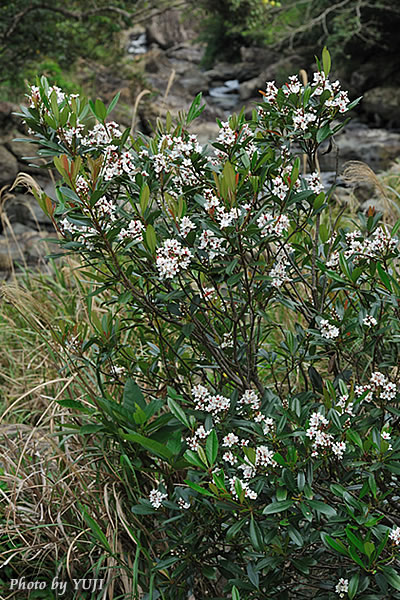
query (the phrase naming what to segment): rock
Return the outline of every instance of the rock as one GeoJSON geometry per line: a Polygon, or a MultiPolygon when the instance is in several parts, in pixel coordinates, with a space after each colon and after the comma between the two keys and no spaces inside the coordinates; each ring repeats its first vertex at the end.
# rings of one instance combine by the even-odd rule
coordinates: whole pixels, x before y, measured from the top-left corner
{"type": "Polygon", "coordinates": [[[387,124],[391,127],[400,127],[400,87],[384,86],[379,87],[375,87],[365,92],[362,101],[362,110],[368,115],[373,117],[377,125],[387,124]]]}
{"type": "Polygon", "coordinates": [[[187,28],[183,24],[181,16],[177,10],[172,9],[164,12],[163,13],[152,18],[149,24],[146,28],[146,34],[149,43],[154,43],[164,50],[171,48],[176,45],[177,41],[185,42],[192,38],[187,28]]]}
{"type": "Polygon", "coordinates": [[[256,96],[259,89],[263,90],[265,87],[266,79],[263,73],[258,76],[247,81],[241,83],[239,87],[239,96],[241,101],[245,101],[256,96]]]}
{"type": "Polygon", "coordinates": [[[180,80],[180,84],[187,90],[190,95],[195,96],[200,92],[204,93],[208,92],[209,86],[209,79],[206,74],[198,70],[190,69],[180,80]]]}
{"type": "Polygon", "coordinates": [[[15,232],[11,235],[6,235],[0,236],[0,271],[9,271],[19,263],[25,266],[36,266],[40,263],[44,266],[46,255],[56,252],[59,253],[60,249],[58,245],[49,243],[45,241],[48,236],[48,232],[40,232],[28,230],[27,231],[15,232]]]}
{"type": "Polygon", "coordinates": [[[15,112],[20,112],[20,107],[16,104],[8,102],[0,102],[0,130],[2,136],[7,133],[16,128],[22,129],[21,122],[20,118],[13,114],[15,112]]]}
{"type": "Polygon", "coordinates": [[[42,210],[33,196],[22,194],[17,194],[5,203],[4,208],[8,218],[11,223],[20,223],[29,226],[31,230],[34,228],[38,230],[42,229],[44,225],[53,227],[50,219],[42,210]]]}
{"type": "MultiPolygon", "coordinates": [[[[360,125],[356,127],[350,127],[335,137],[335,141],[339,151],[339,168],[341,168],[345,162],[352,160],[358,160],[366,163],[375,171],[383,170],[389,167],[393,160],[400,156],[400,134],[388,131],[384,129],[372,129],[360,125]]],[[[332,171],[336,169],[336,152],[333,151],[328,154],[323,154],[324,150],[324,145],[319,155],[321,170],[332,171]]]]}
{"type": "Polygon", "coordinates": [[[18,172],[18,164],[17,160],[14,155],[9,152],[5,146],[0,146],[0,186],[4,184],[11,183],[13,182],[18,172]]]}
{"type": "Polygon", "coordinates": [[[197,65],[201,63],[203,56],[204,50],[202,45],[193,45],[189,43],[185,43],[183,44],[179,43],[179,44],[171,48],[166,51],[166,56],[173,61],[181,61],[186,62],[197,65]]]}
{"type": "Polygon", "coordinates": [[[27,141],[22,142],[16,141],[13,139],[10,141],[5,143],[6,148],[20,161],[25,157],[27,157],[31,160],[28,162],[32,162],[32,160],[37,159],[36,153],[37,153],[38,146],[34,144],[27,141]]]}
{"type": "Polygon", "coordinates": [[[265,67],[260,74],[253,78],[241,83],[239,90],[240,99],[243,101],[253,97],[259,97],[258,90],[264,90],[267,81],[275,81],[278,85],[282,85],[285,81],[288,75],[298,72],[301,67],[299,57],[285,57],[265,67]]]}

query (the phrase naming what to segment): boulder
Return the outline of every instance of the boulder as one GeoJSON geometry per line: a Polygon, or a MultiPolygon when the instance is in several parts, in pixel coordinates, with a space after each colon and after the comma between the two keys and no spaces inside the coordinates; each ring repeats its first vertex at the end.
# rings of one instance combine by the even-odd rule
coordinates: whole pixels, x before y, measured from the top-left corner
{"type": "Polygon", "coordinates": [[[277,85],[282,85],[290,74],[294,74],[300,70],[301,66],[299,57],[284,57],[275,62],[272,63],[262,70],[262,72],[258,75],[241,83],[239,90],[240,99],[243,101],[253,97],[259,97],[258,90],[264,90],[267,81],[273,81],[277,82],[277,85]]]}
{"type": "Polygon", "coordinates": [[[188,91],[190,95],[196,96],[200,92],[206,93],[209,88],[209,79],[206,74],[196,69],[190,69],[180,80],[180,84],[188,91]]]}
{"type": "Polygon", "coordinates": [[[400,87],[388,86],[382,86],[380,87],[375,87],[365,92],[362,101],[362,110],[370,117],[372,116],[377,125],[387,124],[392,127],[394,126],[399,127],[400,125],[400,87]]]}
{"type": "MultiPolygon", "coordinates": [[[[400,134],[382,129],[373,129],[360,125],[356,127],[349,127],[334,138],[339,151],[339,169],[346,161],[355,160],[365,162],[375,171],[387,169],[396,158],[400,156],[400,134]]],[[[334,150],[327,154],[323,154],[324,150],[324,145],[319,155],[321,170],[334,171],[336,167],[336,153],[334,150]]]]}
{"type": "Polygon", "coordinates": [[[18,164],[17,160],[13,154],[4,146],[0,145],[0,186],[5,184],[9,184],[13,182],[18,172],[18,164]]]}
{"type": "Polygon", "coordinates": [[[157,44],[161,48],[166,50],[175,46],[178,39],[180,43],[188,41],[192,37],[188,29],[184,26],[181,15],[177,10],[171,9],[153,17],[146,28],[146,33],[148,42],[157,44]]]}
{"type": "Polygon", "coordinates": [[[2,136],[8,133],[17,127],[20,129],[24,128],[21,124],[20,118],[13,114],[15,112],[20,112],[20,107],[16,104],[4,101],[0,103],[0,131],[2,136]]]}

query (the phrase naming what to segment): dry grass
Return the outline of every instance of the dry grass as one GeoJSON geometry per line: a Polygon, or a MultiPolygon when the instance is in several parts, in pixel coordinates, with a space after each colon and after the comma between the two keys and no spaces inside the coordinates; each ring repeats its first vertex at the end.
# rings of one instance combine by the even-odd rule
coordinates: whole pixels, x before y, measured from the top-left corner
{"type": "MultiPolygon", "coordinates": [[[[126,516],[126,483],[119,464],[120,450],[108,439],[76,434],[81,425],[90,422],[87,416],[58,404],[67,398],[80,401],[85,409],[94,411],[89,397],[94,394],[89,376],[84,378],[67,367],[66,340],[74,333],[77,322],[89,327],[88,309],[84,297],[85,285],[78,279],[75,262],[66,262],[54,268],[53,276],[28,272],[1,287],[0,337],[3,351],[0,356],[0,566],[6,575],[0,581],[0,597],[4,589],[4,598],[26,598],[27,592],[9,592],[7,580],[25,575],[28,579],[51,580],[55,575],[68,581],[72,578],[97,577],[106,581],[102,598],[111,600],[118,597],[139,599],[142,595],[136,579],[132,575],[133,562],[138,551],[137,539],[141,524],[132,515],[126,516]]],[[[96,300],[91,307],[98,319],[106,312],[96,300]]]]}

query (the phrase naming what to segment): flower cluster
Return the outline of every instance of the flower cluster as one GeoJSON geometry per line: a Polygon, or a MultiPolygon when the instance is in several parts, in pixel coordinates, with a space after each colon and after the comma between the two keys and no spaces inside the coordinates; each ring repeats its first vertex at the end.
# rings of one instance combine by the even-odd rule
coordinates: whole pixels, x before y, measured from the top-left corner
{"type": "Polygon", "coordinates": [[[203,425],[202,425],[197,428],[197,429],[192,437],[187,437],[186,440],[191,450],[196,451],[199,447],[199,440],[205,440],[210,433],[211,431],[212,430],[206,431],[203,425]]]}
{"type": "Polygon", "coordinates": [[[241,480],[237,477],[233,477],[229,479],[230,491],[233,497],[238,501],[239,497],[237,491],[238,487],[242,489],[244,493],[244,497],[253,500],[257,499],[258,494],[253,490],[251,490],[249,486],[249,482],[241,480]]]}
{"type": "Polygon", "coordinates": [[[139,242],[143,241],[143,235],[142,233],[145,229],[143,224],[138,220],[133,220],[128,223],[127,228],[122,228],[119,233],[118,238],[119,241],[130,240],[130,241],[139,242]]]}
{"type": "Polygon", "coordinates": [[[219,413],[224,412],[228,410],[230,406],[230,400],[219,394],[217,395],[211,395],[205,387],[199,384],[199,385],[192,387],[192,395],[195,402],[195,408],[200,411],[210,413],[214,415],[218,415],[219,413]]]}
{"type": "Polygon", "coordinates": [[[397,391],[397,385],[389,380],[383,373],[377,371],[372,373],[368,384],[364,385],[355,385],[355,395],[358,397],[362,396],[366,391],[367,393],[365,399],[370,402],[375,394],[380,400],[390,401],[396,397],[397,391]]]}
{"type": "Polygon", "coordinates": [[[377,325],[377,321],[375,317],[371,315],[366,315],[363,320],[363,324],[368,327],[373,327],[377,325]]]}
{"type": "Polygon", "coordinates": [[[389,534],[389,537],[396,546],[400,546],[400,527],[396,526],[398,527],[394,527],[389,534]]]}
{"type": "Polygon", "coordinates": [[[202,231],[198,247],[201,250],[207,250],[210,261],[211,260],[221,255],[225,252],[222,244],[226,241],[222,238],[219,238],[211,229],[207,229],[202,231]]]}
{"type": "Polygon", "coordinates": [[[163,247],[157,250],[156,259],[156,265],[161,279],[171,279],[179,272],[188,268],[190,261],[193,256],[191,250],[185,247],[177,240],[172,239],[168,239],[163,242],[163,247]]]}
{"type": "Polygon", "coordinates": [[[167,498],[168,494],[164,493],[159,490],[152,490],[149,495],[149,498],[150,502],[155,509],[159,509],[162,504],[163,500],[167,498]]]}
{"type": "Polygon", "coordinates": [[[289,225],[289,219],[286,215],[282,214],[276,217],[275,217],[268,212],[267,213],[261,214],[257,220],[258,227],[261,229],[261,234],[264,238],[269,235],[275,235],[279,237],[283,235],[283,233],[288,231],[289,225]]]}
{"type": "Polygon", "coordinates": [[[362,258],[375,259],[380,257],[387,252],[393,251],[398,246],[398,239],[389,235],[384,227],[378,227],[372,235],[367,238],[363,238],[362,234],[358,231],[350,232],[346,234],[346,240],[348,247],[344,254],[345,258],[351,258],[354,263],[358,263],[362,258]]]}
{"type": "Polygon", "coordinates": [[[326,338],[327,339],[333,339],[338,337],[340,333],[340,331],[337,327],[333,325],[326,319],[322,319],[320,322],[321,333],[322,337],[326,338]]]}
{"type": "Polygon", "coordinates": [[[313,412],[309,421],[309,427],[306,432],[306,436],[312,440],[312,456],[317,457],[320,455],[321,449],[324,455],[327,449],[331,449],[334,454],[339,458],[342,459],[346,448],[345,442],[335,442],[332,434],[326,432],[326,430],[330,424],[329,420],[325,416],[318,412],[313,412]]]}
{"type": "Polygon", "coordinates": [[[349,581],[348,579],[340,578],[335,588],[336,593],[338,594],[340,598],[344,598],[345,594],[347,594],[349,587],[349,581]]]}

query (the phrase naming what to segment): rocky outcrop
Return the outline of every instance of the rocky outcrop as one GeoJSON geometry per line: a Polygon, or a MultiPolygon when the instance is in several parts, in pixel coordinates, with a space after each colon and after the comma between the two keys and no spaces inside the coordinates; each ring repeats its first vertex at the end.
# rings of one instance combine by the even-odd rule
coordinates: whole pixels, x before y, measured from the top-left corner
{"type": "Polygon", "coordinates": [[[383,129],[375,128],[373,129],[359,123],[347,128],[334,138],[335,143],[330,152],[325,154],[324,153],[328,148],[326,145],[322,146],[319,156],[320,165],[322,170],[327,171],[335,171],[338,153],[339,170],[345,162],[352,160],[362,161],[369,165],[375,171],[387,169],[396,158],[400,156],[400,134],[383,129]]]}
{"type": "Polygon", "coordinates": [[[363,96],[362,104],[362,108],[366,115],[378,125],[386,124],[391,127],[400,127],[400,87],[389,86],[375,87],[365,92],[363,96]]]}

